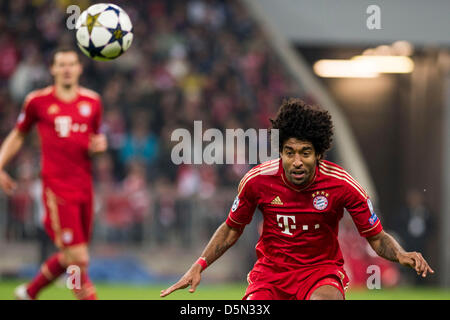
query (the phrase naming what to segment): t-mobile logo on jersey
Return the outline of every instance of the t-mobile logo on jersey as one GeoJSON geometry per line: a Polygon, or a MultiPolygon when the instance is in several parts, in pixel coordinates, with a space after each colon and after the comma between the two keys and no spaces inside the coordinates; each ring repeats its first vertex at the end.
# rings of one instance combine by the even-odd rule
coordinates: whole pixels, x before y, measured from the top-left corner
{"type": "Polygon", "coordinates": [[[288,235],[292,236],[293,234],[290,229],[294,230],[296,229],[295,218],[295,216],[290,216],[277,214],[277,221],[279,226],[283,229],[281,232],[287,235],[288,235]],[[292,224],[290,224],[290,221],[292,221],[292,224]]]}
{"type": "Polygon", "coordinates": [[[58,133],[59,137],[68,137],[71,130],[72,118],[69,116],[59,116],[54,119],[55,127],[55,131],[58,133]]]}
{"type": "Polygon", "coordinates": [[[66,138],[69,137],[71,132],[80,132],[82,133],[87,131],[87,124],[83,124],[75,123],[72,122],[72,118],[69,116],[58,116],[54,118],[55,130],[57,132],[58,136],[62,138],[66,138]]]}

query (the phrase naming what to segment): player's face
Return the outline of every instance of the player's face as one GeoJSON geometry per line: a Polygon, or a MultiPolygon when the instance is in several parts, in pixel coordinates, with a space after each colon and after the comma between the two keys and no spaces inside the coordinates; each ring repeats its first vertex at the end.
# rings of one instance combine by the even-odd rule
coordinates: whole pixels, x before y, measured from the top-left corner
{"type": "Polygon", "coordinates": [[[315,172],[316,164],[320,157],[316,153],[314,147],[310,142],[299,140],[295,138],[289,138],[283,145],[281,155],[284,171],[287,178],[293,184],[300,186],[308,184],[312,179],[315,172]]]}
{"type": "Polygon", "coordinates": [[[80,62],[76,53],[69,51],[67,52],[59,52],[55,54],[53,66],[52,64],[51,69],[51,74],[53,75],[56,85],[61,85],[65,87],[70,87],[78,84],[79,78],[82,72],[82,68],[80,62]]]}

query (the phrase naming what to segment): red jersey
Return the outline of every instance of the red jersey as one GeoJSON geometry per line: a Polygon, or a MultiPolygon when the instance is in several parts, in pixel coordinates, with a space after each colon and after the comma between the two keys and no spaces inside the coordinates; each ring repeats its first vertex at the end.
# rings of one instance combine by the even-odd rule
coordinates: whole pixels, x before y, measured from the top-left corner
{"type": "Polygon", "coordinates": [[[314,177],[309,184],[301,188],[289,182],[286,177],[283,168],[281,159],[275,159],[264,163],[253,168],[244,176],[239,185],[238,194],[229,213],[226,223],[231,227],[242,228],[251,221],[254,211],[258,207],[262,213],[264,219],[262,233],[256,247],[258,260],[256,265],[267,265],[285,267],[289,269],[326,264],[331,264],[342,266],[344,262],[338,241],[338,226],[345,209],[349,212],[361,236],[366,237],[373,236],[381,232],[382,226],[374,211],[368,195],[360,185],[344,170],[339,166],[331,162],[323,160],[317,165],[314,177]]]}
{"type": "Polygon", "coordinates": [[[80,87],[77,91],[77,97],[69,102],[61,101],[55,94],[55,86],[50,86],[40,90],[33,91],[26,97],[22,111],[19,116],[16,127],[20,132],[28,132],[34,124],[37,124],[38,131],[41,143],[41,150],[42,179],[44,184],[50,187],[57,194],[65,199],[76,200],[84,200],[91,196],[92,188],[91,162],[88,152],[89,135],[98,133],[101,121],[102,105],[100,97],[96,92],[80,87]]]}

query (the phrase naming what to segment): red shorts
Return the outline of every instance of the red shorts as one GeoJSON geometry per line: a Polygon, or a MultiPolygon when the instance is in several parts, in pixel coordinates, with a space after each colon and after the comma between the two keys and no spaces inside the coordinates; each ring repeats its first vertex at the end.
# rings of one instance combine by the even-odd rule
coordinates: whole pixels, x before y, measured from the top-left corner
{"type": "Polygon", "coordinates": [[[43,201],[46,213],[44,219],[44,227],[47,233],[57,247],[61,249],[65,247],[88,243],[90,239],[93,222],[93,212],[92,193],[88,200],[78,202],[71,200],[66,200],[63,196],[57,195],[48,187],[44,185],[43,190],[43,201]]]}
{"type": "Polygon", "coordinates": [[[263,266],[260,264],[250,272],[247,278],[249,285],[242,300],[309,300],[312,293],[319,287],[325,285],[330,285],[336,287],[341,293],[345,300],[345,290],[347,289],[349,280],[343,268],[336,265],[324,265],[304,268],[293,270],[281,270],[274,267],[263,266]]]}

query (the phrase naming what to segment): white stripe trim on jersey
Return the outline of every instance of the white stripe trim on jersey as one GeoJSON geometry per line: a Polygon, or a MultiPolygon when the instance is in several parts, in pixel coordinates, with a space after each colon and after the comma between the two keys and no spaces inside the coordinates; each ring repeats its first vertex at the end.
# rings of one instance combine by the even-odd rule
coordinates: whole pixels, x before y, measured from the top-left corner
{"type": "Polygon", "coordinates": [[[321,162],[322,167],[328,169],[332,171],[336,171],[343,174],[348,178],[354,182],[366,195],[368,195],[364,188],[360,185],[356,179],[351,176],[348,172],[336,166],[331,165],[324,162],[321,162]]]}
{"type": "Polygon", "coordinates": [[[336,166],[331,165],[324,162],[321,162],[321,165],[325,168],[336,171],[345,175],[350,179],[358,186],[359,186],[361,190],[363,190],[365,193],[365,189],[360,185],[356,179],[351,176],[348,172],[343,169],[336,166]]]}
{"type": "Polygon", "coordinates": [[[100,94],[90,89],[83,87],[79,87],[78,89],[78,93],[82,95],[84,95],[94,99],[98,99],[100,98],[100,94]]]}
{"type": "Polygon", "coordinates": [[[240,194],[244,187],[247,182],[253,178],[261,174],[265,174],[273,172],[275,173],[278,171],[278,167],[277,163],[257,171],[253,173],[245,179],[242,184],[241,183],[238,189],[238,194],[240,194]]]}
{"type": "Polygon", "coordinates": [[[266,168],[256,172],[252,175],[247,178],[246,180],[238,190],[238,197],[242,191],[247,183],[249,181],[255,177],[262,174],[266,174],[273,171],[273,172],[277,172],[278,170],[278,166],[279,165],[275,164],[271,166],[269,166],[266,168]]]}
{"type": "Polygon", "coordinates": [[[274,164],[275,163],[279,163],[280,159],[279,157],[278,159],[270,160],[254,167],[247,172],[241,180],[245,179],[246,177],[254,172],[255,172],[259,169],[267,167],[274,164]]]}
{"type": "Polygon", "coordinates": [[[258,166],[250,170],[241,180],[240,185],[249,177],[254,174],[260,171],[269,167],[272,167],[279,166],[279,163],[277,162],[273,162],[269,163],[265,163],[258,166]]]}
{"type": "Polygon", "coordinates": [[[238,222],[231,217],[231,212],[228,217],[231,221],[237,224],[241,225],[245,224],[243,223],[238,222]]]}
{"type": "Polygon", "coordinates": [[[52,91],[53,87],[54,86],[47,86],[47,87],[40,89],[35,90],[29,93],[26,97],[24,101],[24,107],[26,108],[28,105],[31,99],[35,98],[36,97],[43,96],[48,94],[52,91]]]}
{"type": "Polygon", "coordinates": [[[379,218],[378,221],[374,226],[369,229],[362,231],[360,232],[362,233],[366,233],[371,231],[377,227],[380,222],[379,218]]]}
{"type": "Polygon", "coordinates": [[[271,167],[276,165],[277,167],[279,164],[279,160],[281,159],[274,159],[276,160],[272,160],[267,163],[264,163],[254,168],[253,168],[242,178],[240,184],[239,182],[238,191],[244,182],[244,181],[254,174],[258,172],[260,172],[260,170],[267,169],[265,168],[271,167]]]}
{"type": "Polygon", "coordinates": [[[365,194],[366,193],[361,192],[361,190],[357,187],[348,179],[344,177],[324,171],[321,167],[320,170],[320,172],[325,175],[331,176],[341,180],[345,181],[349,184],[362,195],[365,200],[369,197],[365,194]]]}

